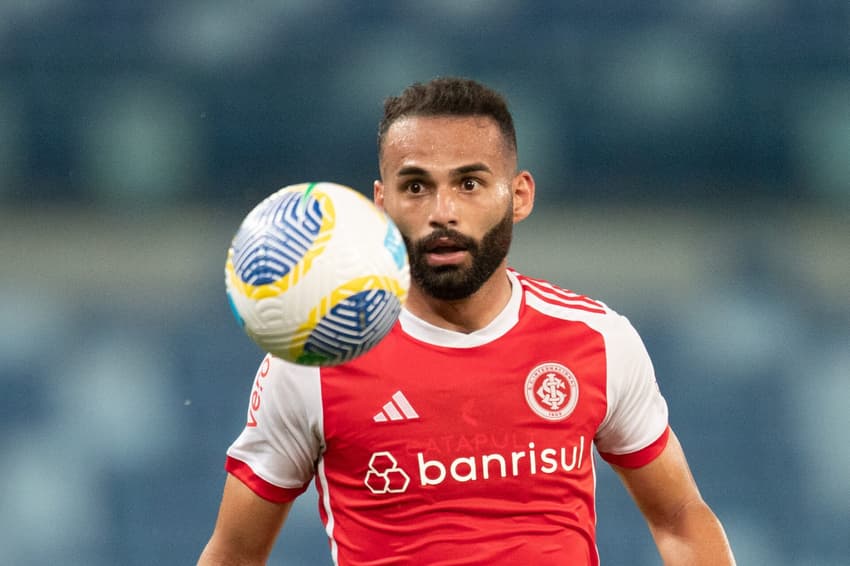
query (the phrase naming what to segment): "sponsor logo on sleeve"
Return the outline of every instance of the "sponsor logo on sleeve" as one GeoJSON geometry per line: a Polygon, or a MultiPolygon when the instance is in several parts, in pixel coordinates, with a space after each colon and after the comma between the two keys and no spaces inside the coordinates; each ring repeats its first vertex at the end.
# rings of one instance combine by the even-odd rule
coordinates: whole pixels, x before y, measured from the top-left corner
{"type": "Polygon", "coordinates": [[[264,388],[264,379],[268,376],[270,369],[271,355],[266,355],[256,375],[251,395],[246,425],[249,429],[258,425],[256,414],[260,409],[262,402],[262,395],[264,388]]]}

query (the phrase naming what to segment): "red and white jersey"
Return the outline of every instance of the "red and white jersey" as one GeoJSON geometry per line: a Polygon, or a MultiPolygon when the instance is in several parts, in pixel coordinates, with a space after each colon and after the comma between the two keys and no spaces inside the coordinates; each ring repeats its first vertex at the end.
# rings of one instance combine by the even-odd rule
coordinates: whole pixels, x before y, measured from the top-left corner
{"type": "Polygon", "coordinates": [[[278,502],[292,500],[315,479],[333,558],[337,565],[459,564],[599,564],[595,541],[595,476],[592,444],[608,462],[635,468],[652,461],[664,448],[668,436],[667,406],[657,387],[651,361],[632,324],[604,304],[509,270],[513,293],[507,306],[488,326],[470,334],[447,331],[424,322],[404,310],[392,332],[375,349],[346,364],[322,369],[294,365],[273,357],[264,358],[253,384],[245,429],[229,449],[225,468],[265,499],[278,502]]]}

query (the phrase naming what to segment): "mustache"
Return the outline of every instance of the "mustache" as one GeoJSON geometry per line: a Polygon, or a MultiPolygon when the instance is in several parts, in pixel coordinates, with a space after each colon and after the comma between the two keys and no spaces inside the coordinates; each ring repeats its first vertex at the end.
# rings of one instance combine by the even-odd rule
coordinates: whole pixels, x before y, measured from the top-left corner
{"type": "Polygon", "coordinates": [[[453,229],[447,228],[437,228],[427,236],[415,242],[414,248],[417,252],[424,253],[428,251],[431,247],[441,239],[449,239],[459,246],[474,251],[478,246],[476,240],[453,229]]]}

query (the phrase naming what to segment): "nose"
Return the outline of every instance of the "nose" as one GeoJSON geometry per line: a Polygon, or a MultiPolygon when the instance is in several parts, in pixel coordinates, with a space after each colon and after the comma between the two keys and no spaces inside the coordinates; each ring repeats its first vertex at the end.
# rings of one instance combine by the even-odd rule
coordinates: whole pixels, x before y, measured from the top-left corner
{"type": "Polygon", "coordinates": [[[458,221],[458,211],[457,196],[455,190],[450,187],[439,187],[434,193],[429,221],[432,226],[455,226],[458,221]]]}

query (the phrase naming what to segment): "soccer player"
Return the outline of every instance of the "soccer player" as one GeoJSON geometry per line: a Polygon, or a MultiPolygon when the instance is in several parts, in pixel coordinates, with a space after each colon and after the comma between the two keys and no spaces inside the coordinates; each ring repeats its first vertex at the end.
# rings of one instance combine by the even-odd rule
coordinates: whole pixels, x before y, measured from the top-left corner
{"type": "Polygon", "coordinates": [[[408,246],[412,283],[408,300],[394,329],[376,348],[349,363],[327,368],[298,366],[267,355],[253,383],[246,427],[228,450],[225,467],[228,473],[215,530],[200,558],[200,565],[264,564],[294,499],[315,479],[333,560],[338,565],[394,564],[461,565],[596,564],[593,445],[618,474],[644,516],[665,564],[722,566],[735,563],[722,527],[698,491],[678,440],[668,425],[668,412],[643,343],[629,322],[603,303],[514,271],[505,264],[514,224],[528,217],[533,207],[536,186],[530,172],[519,169],[513,121],[502,95],[475,81],[441,77],[425,84],[416,83],[386,102],[378,140],[380,179],[374,183],[374,201],[396,222],[408,246]]]}

